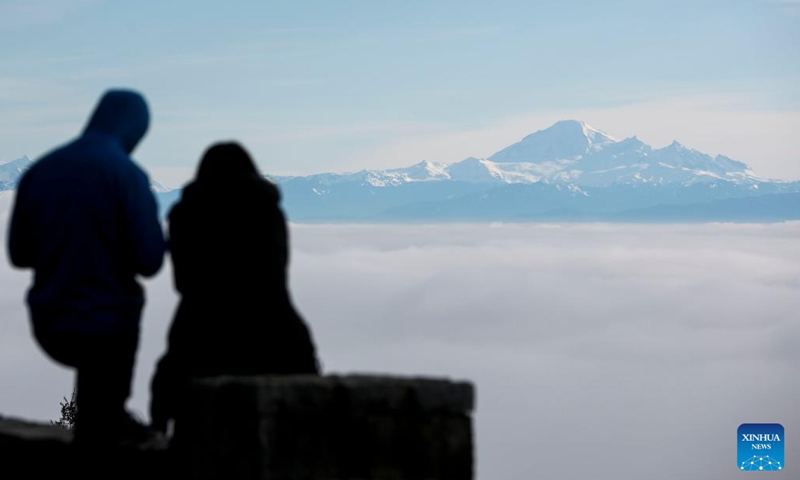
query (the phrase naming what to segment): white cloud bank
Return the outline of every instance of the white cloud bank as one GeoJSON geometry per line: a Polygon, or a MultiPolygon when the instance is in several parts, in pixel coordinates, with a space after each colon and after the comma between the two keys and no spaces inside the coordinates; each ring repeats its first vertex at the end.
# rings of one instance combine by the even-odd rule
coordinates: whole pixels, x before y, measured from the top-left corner
{"type": "MultiPolygon", "coordinates": [[[[292,292],[298,308],[309,321],[326,371],[443,375],[473,380],[477,388],[476,434],[478,478],[511,480],[546,479],[642,479],[702,478],[709,480],[732,478],[736,464],[736,428],[743,422],[779,422],[791,437],[800,430],[800,378],[796,373],[800,358],[800,222],[769,225],[635,226],[597,224],[553,225],[292,226],[292,292]]],[[[70,392],[71,374],[48,362],[30,339],[22,299],[29,275],[11,270],[4,258],[0,264],[0,413],[47,419],[58,417],[58,400],[70,392]]],[[[148,285],[148,303],[132,407],[146,412],[148,380],[176,302],[167,268],[148,285]]],[[[787,442],[787,463],[800,457],[800,443],[787,442]]]]}

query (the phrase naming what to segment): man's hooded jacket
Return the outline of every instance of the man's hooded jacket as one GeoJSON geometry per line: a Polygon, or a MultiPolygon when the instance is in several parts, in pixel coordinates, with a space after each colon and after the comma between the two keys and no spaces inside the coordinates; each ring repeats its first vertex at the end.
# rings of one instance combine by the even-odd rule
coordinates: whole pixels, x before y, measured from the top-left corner
{"type": "Polygon", "coordinates": [[[139,312],[144,302],[143,290],[134,277],[154,275],[162,265],[165,248],[163,233],[157,217],[157,206],[146,174],[130,158],[130,154],[146,132],[149,121],[148,109],[142,95],[129,91],[109,91],[101,99],[81,136],[41,158],[23,175],[18,186],[9,232],[8,245],[10,259],[15,266],[34,268],[34,281],[27,297],[35,329],[118,333],[138,330],[138,315],[119,315],[120,312],[139,312]]]}

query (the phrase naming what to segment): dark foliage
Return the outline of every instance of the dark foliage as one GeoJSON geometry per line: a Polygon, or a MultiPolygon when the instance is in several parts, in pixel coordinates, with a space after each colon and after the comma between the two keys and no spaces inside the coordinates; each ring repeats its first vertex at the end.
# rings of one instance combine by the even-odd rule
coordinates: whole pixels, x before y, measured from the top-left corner
{"type": "Polygon", "coordinates": [[[74,389],[69,400],[63,396],[63,402],[60,403],[61,407],[61,418],[57,421],[51,421],[51,425],[57,426],[71,430],[74,428],[77,411],[76,396],[76,392],[74,389]]]}

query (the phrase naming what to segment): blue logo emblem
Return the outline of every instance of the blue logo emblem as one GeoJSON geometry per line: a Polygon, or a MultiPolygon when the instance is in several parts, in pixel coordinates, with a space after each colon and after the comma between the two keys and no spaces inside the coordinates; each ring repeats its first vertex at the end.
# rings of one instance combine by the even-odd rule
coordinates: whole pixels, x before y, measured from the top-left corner
{"type": "Polygon", "coordinates": [[[741,424],[737,430],[738,444],[738,468],[743,471],[780,471],[785,467],[784,458],[784,428],[779,424],[741,424]]]}

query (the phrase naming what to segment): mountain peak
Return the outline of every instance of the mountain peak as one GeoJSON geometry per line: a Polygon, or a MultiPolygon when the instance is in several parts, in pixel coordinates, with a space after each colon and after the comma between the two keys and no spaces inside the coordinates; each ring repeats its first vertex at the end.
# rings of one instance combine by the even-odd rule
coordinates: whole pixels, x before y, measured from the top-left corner
{"type": "Polygon", "coordinates": [[[634,135],[635,136],[628,137],[624,139],[617,142],[617,143],[625,145],[629,145],[633,144],[640,145],[645,145],[638,137],[634,135]]]}
{"type": "Polygon", "coordinates": [[[448,177],[445,171],[447,165],[427,160],[423,160],[409,167],[389,169],[384,172],[390,175],[393,179],[390,183],[394,182],[395,180],[402,179],[402,181],[424,181],[436,179],[443,179],[448,177]]]}
{"type": "Polygon", "coordinates": [[[27,155],[23,155],[22,157],[8,161],[0,161],[0,165],[6,166],[7,165],[18,165],[23,166],[29,164],[33,162],[27,155]]]}
{"type": "Polygon", "coordinates": [[[578,128],[582,129],[588,126],[586,123],[582,121],[571,119],[567,119],[558,121],[546,129],[544,130],[563,128],[578,128]]]}
{"type": "Polygon", "coordinates": [[[469,157],[461,161],[453,164],[448,167],[448,172],[451,178],[455,180],[475,183],[478,182],[487,182],[502,181],[502,174],[495,164],[488,160],[474,157],[469,157]]]}
{"type": "Polygon", "coordinates": [[[688,147],[674,139],[670,144],[660,150],[668,151],[676,153],[680,155],[703,155],[709,158],[709,156],[695,149],[688,147]]]}
{"type": "Polygon", "coordinates": [[[575,131],[580,133],[587,137],[591,137],[599,135],[602,138],[608,139],[612,141],[616,141],[607,134],[593,127],[582,121],[571,119],[559,121],[544,130],[558,129],[575,131]]]}
{"type": "Polygon", "coordinates": [[[560,131],[570,134],[579,134],[585,137],[593,144],[615,142],[616,140],[607,134],[589,125],[582,121],[569,119],[571,120],[562,120],[557,122],[543,131],[553,130],[560,131]]]}
{"type": "Polygon", "coordinates": [[[545,129],[536,132],[525,137],[519,142],[496,153],[489,158],[492,162],[503,163],[517,163],[522,162],[535,163],[559,160],[573,160],[592,150],[596,150],[604,145],[616,142],[613,138],[601,131],[592,127],[581,121],[573,120],[562,120],[545,129]]]}

